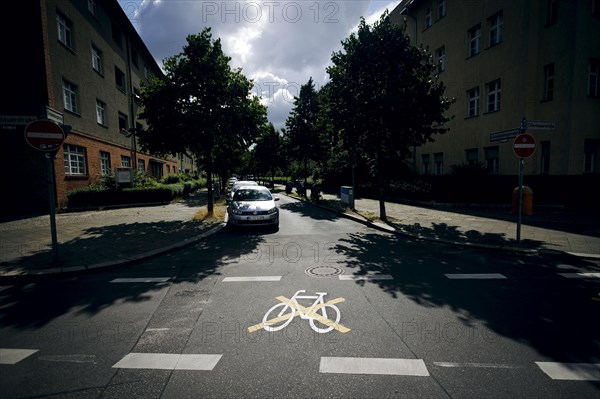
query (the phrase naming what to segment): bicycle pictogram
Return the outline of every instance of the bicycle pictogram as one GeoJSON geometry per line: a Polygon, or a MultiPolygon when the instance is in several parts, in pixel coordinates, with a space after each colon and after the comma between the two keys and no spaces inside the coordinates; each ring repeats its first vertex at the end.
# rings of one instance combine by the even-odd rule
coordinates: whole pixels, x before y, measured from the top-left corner
{"type": "Polygon", "coordinates": [[[350,329],[340,324],[341,314],[336,304],[344,301],[344,298],[338,298],[325,302],[324,297],[328,294],[323,292],[317,292],[316,295],[299,295],[307,292],[304,290],[299,290],[289,299],[283,296],[276,297],[280,302],[269,309],[265,314],[261,323],[255,325],[248,328],[248,332],[254,332],[264,328],[266,331],[273,332],[281,330],[289,325],[296,315],[301,317],[301,319],[308,320],[310,325],[313,330],[319,333],[326,333],[335,329],[340,332],[345,333],[350,331],[350,329]],[[299,304],[297,300],[315,300],[310,307],[305,307],[299,304]],[[328,314],[334,316],[330,320],[328,314]],[[326,327],[320,327],[321,324],[326,327]]]}

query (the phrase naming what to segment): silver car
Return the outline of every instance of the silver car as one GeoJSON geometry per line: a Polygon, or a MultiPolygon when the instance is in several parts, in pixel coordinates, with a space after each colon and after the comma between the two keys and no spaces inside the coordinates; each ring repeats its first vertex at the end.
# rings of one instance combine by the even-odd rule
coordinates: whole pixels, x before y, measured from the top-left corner
{"type": "Polygon", "coordinates": [[[278,228],[279,224],[279,210],[275,203],[279,198],[272,195],[268,188],[261,186],[240,186],[234,193],[233,198],[228,207],[228,224],[234,226],[240,226],[244,225],[251,226],[264,226],[269,225],[278,228]]]}

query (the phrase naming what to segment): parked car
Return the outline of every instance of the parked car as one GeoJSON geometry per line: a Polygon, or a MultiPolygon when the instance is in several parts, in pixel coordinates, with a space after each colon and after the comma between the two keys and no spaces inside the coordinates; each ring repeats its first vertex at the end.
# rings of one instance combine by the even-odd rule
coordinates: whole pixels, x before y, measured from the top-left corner
{"type": "Polygon", "coordinates": [[[279,227],[279,211],[275,201],[279,201],[279,197],[273,196],[267,187],[255,185],[247,185],[238,187],[227,209],[228,215],[228,224],[232,226],[268,226],[279,227]]]}
{"type": "Polygon", "coordinates": [[[229,203],[233,198],[234,195],[238,188],[242,186],[258,186],[258,183],[254,181],[236,181],[231,187],[230,191],[228,192],[226,201],[229,203]]]}

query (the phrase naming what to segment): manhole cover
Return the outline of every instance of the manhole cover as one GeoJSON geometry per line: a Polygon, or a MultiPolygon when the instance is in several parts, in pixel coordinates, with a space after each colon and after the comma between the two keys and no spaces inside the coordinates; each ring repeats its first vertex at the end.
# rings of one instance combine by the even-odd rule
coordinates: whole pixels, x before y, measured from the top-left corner
{"type": "Polygon", "coordinates": [[[344,273],[344,271],[342,268],[334,266],[315,266],[317,267],[312,267],[305,270],[306,274],[313,277],[332,277],[340,275],[344,273]]]}

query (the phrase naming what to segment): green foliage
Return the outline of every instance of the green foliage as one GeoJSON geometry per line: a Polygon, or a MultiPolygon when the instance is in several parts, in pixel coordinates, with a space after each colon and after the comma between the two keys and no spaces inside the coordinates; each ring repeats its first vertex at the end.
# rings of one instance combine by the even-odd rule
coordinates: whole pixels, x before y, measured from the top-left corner
{"type": "MultiPolygon", "coordinates": [[[[240,69],[233,70],[229,64],[230,58],[223,53],[220,39],[213,40],[210,28],[206,28],[199,34],[189,35],[182,52],[164,60],[165,76],[152,79],[142,87],[141,101],[145,111],[141,115],[148,124],[148,129],[138,134],[141,149],[154,153],[162,154],[169,153],[174,155],[180,153],[193,154],[198,163],[203,166],[211,187],[213,173],[227,175],[241,159],[243,154],[254,141],[261,128],[266,122],[266,109],[256,96],[251,96],[252,82],[243,75],[240,69]]],[[[209,194],[209,213],[212,209],[212,198],[209,194]]]]}

